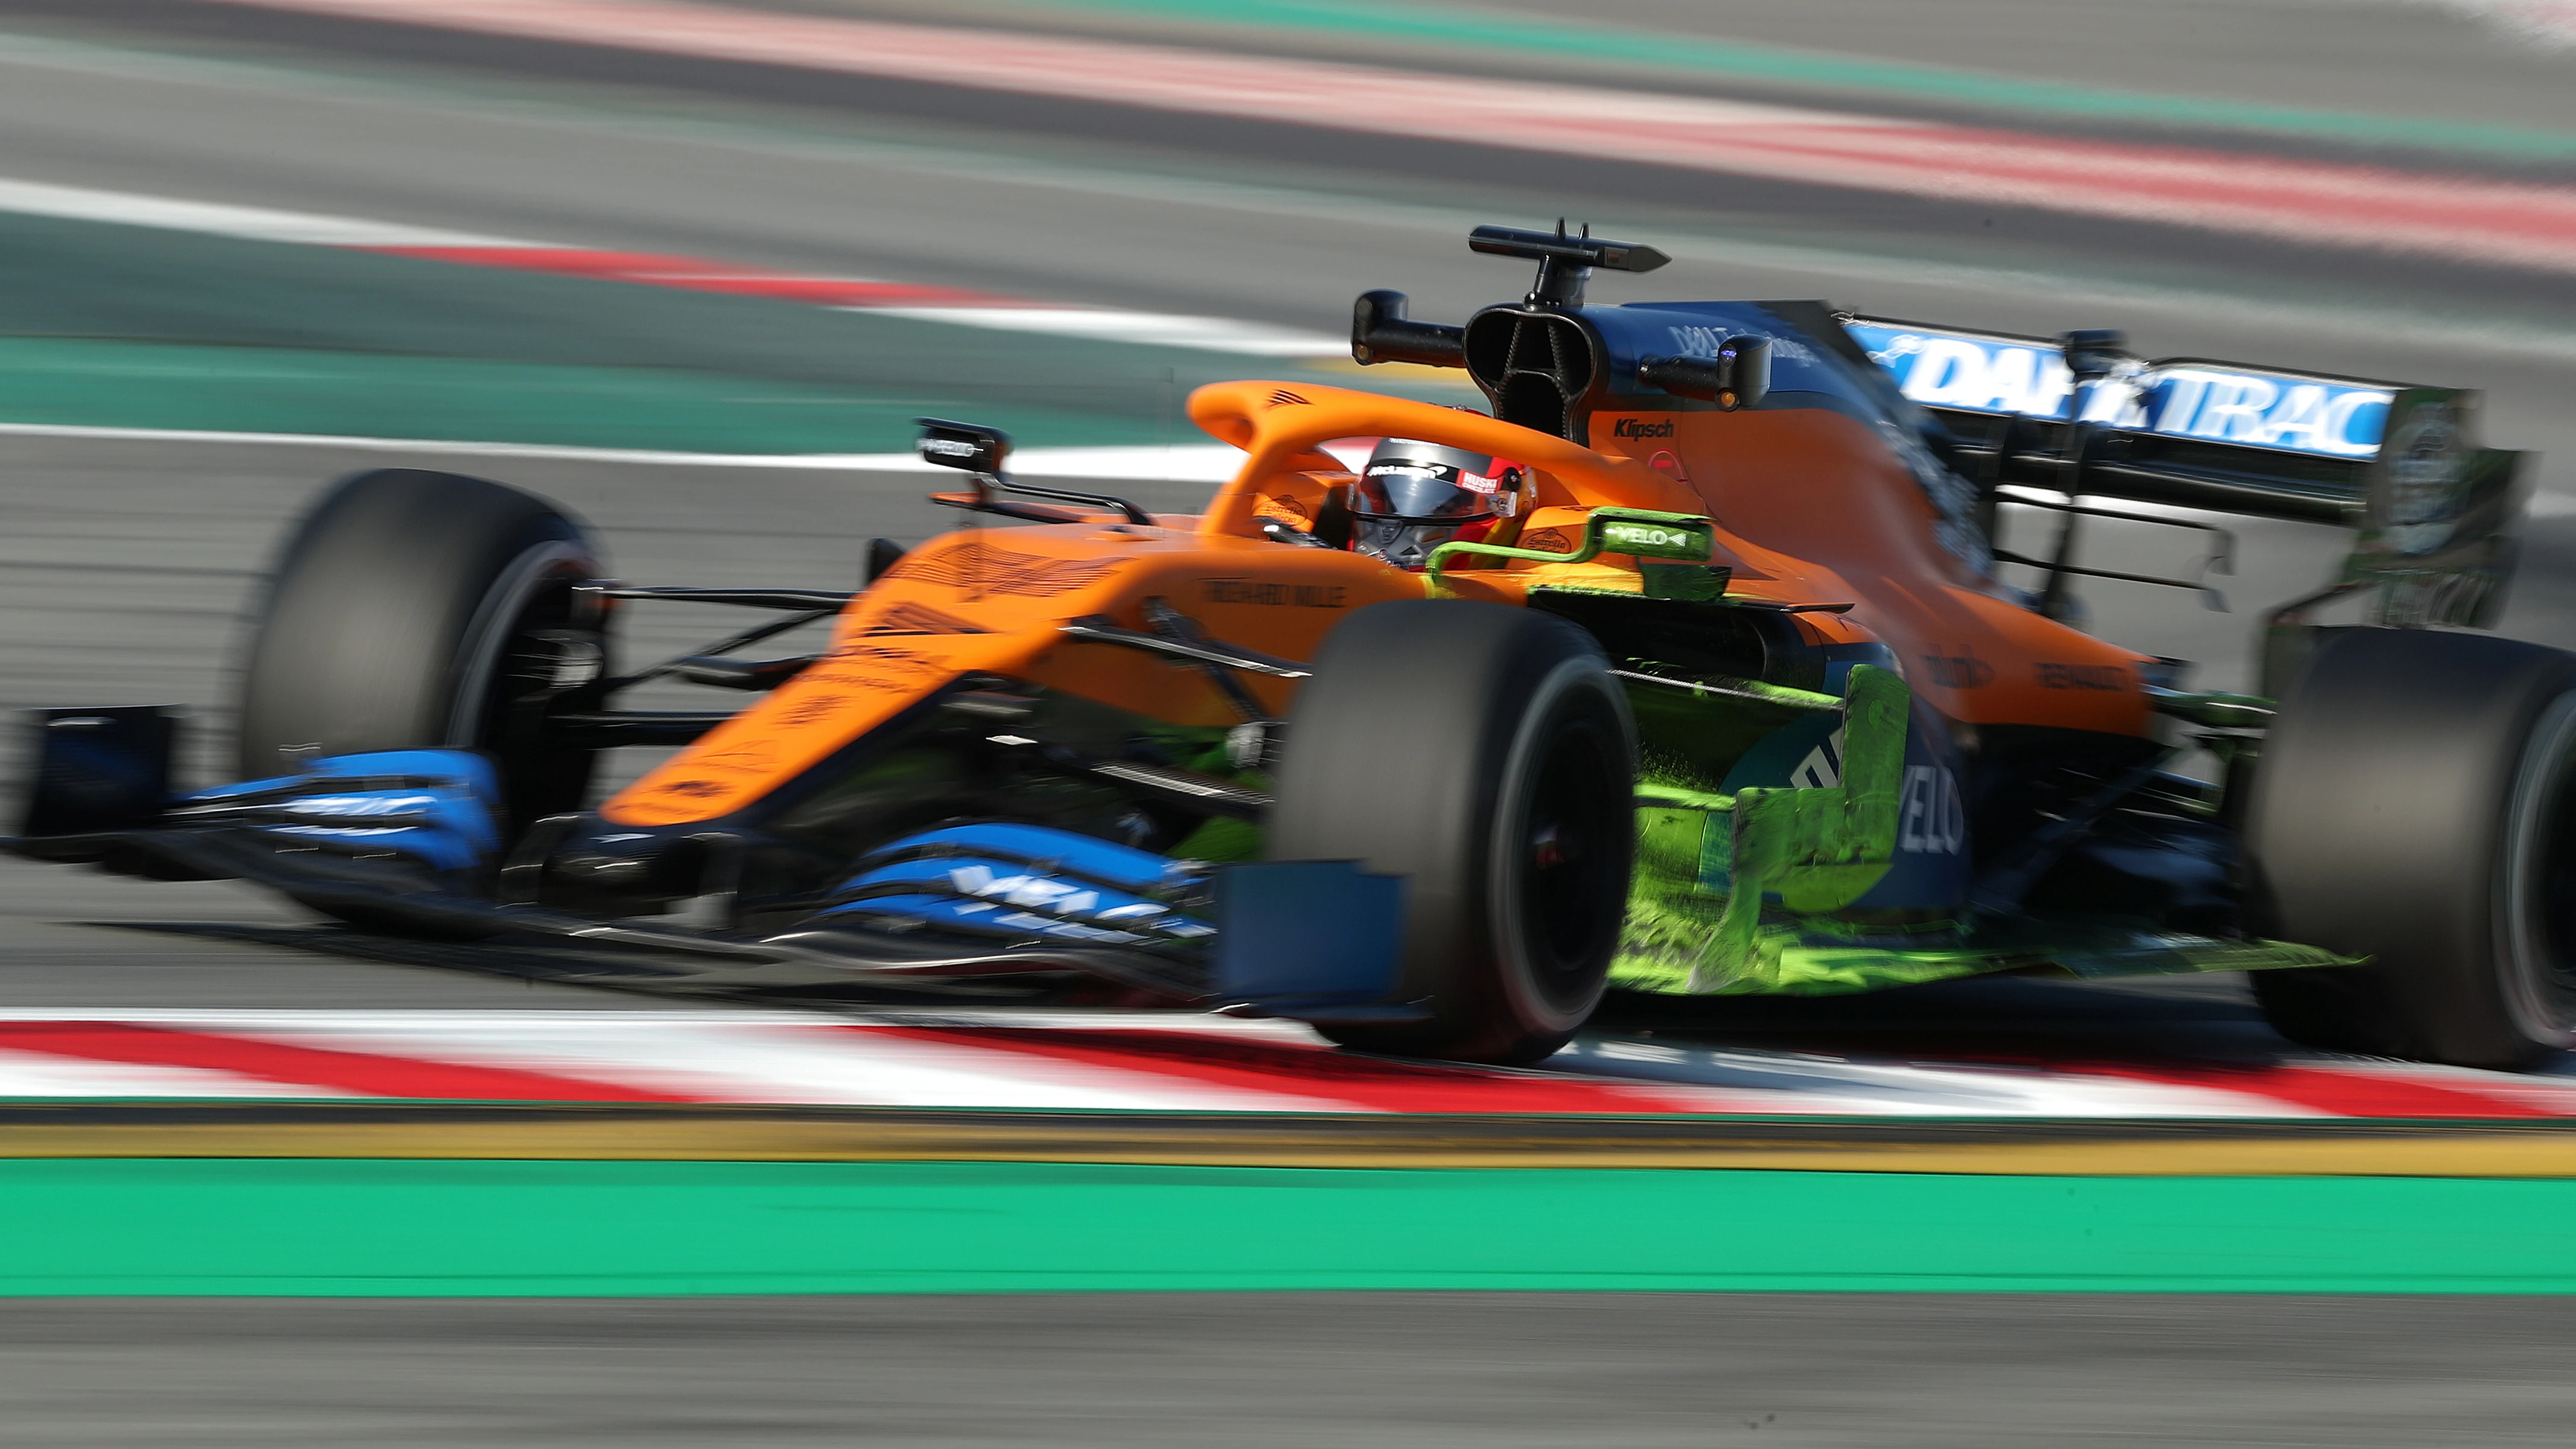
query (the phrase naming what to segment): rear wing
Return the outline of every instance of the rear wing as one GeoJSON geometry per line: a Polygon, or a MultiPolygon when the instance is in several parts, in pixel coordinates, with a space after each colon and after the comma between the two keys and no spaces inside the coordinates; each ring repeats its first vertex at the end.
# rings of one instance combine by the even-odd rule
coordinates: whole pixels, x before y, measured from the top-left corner
{"type": "Polygon", "coordinates": [[[2527,453],[2479,447],[2474,432],[2479,395],[2473,391],[2255,368],[2204,359],[2142,360],[2103,350],[2104,334],[2080,335],[2084,378],[2070,368],[2065,341],[1840,314],[1852,339],[1953,435],[1960,467],[1991,489],[2006,484],[2232,514],[2339,524],[2357,529],[2357,544],[2332,592],[2381,589],[2376,613],[2384,622],[2487,625],[2498,610],[2528,487],[2527,453]]]}

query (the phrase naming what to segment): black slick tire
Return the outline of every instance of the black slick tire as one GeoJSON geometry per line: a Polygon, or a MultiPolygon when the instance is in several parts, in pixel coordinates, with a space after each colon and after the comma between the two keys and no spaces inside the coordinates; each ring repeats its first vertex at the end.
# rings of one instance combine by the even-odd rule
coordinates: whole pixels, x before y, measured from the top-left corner
{"type": "Polygon", "coordinates": [[[2277,1031],[2319,1049],[2405,1057],[2472,1067],[2528,1070],[2576,1042],[2576,654],[2489,636],[2416,630],[2356,629],[2329,640],[2283,704],[2262,748],[2248,813],[2249,923],[2261,934],[2372,958],[2360,967],[2256,972],[2255,995],[2277,1031]]]}
{"type": "Polygon", "coordinates": [[[1429,1019],[1402,1023],[1317,1023],[1326,1036],[1357,1050],[1503,1064],[1531,1063],[1561,1048],[1599,1002],[1623,924],[1633,850],[1634,729],[1625,697],[1593,638],[1567,621],[1523,609],[1468,601],[1407,601],[1368,606],[1338,626],[1325,642],[1290,715],[1267,836],[1271,859],[1357,859],[1369,870],[1407,878],[1400,999],[1425,1003],[1429,1019]]]}
{"type": "Polygon", "coordinates": [[[239,763],[242,778],[263,778],[290,770],[296,756],[437,747],[481,750],[499,770],[506,799],[504,836],[538,816],[581,807],[596,753],[551,739],[515,704],[587,649],[596,669],[607,668],[605,625],[584,615],[573,585],[603,576],[600,553],[579,521],[549,501],[499,483],[428,470],[388,469],[356,474],[333,486],[305,515],[283,550],[254,622],[239,697],[239,763]]]}

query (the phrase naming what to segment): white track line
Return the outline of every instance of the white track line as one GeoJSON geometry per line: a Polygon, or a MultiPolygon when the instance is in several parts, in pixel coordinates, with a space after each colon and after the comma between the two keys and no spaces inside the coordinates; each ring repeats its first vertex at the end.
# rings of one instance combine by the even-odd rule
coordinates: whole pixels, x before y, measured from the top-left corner
{"type": "Polygon", "coordinates": [[[1133,344],[1220,351],[1249,355],[1293,358],[1348,356],[1348,340],[1284,327],[1199,316],[1066,307],[918,307],[898,306],[850,309],[954,325],[1085,338],[1133,344]]]}
{"type": "Polygon", "coordinates": [[[314,213],[232,205],[0,178],[0,211],[203,233],[264,241],[352,248],[395,247],[482,247],[522,249],[557,249],[554,244],[314,213]]]}
{"type": "MultiPolygon", "coordinates": [[[[289,446],[454,456],[520,458],[662,466],[689,466],[806,471],[853,471],[933,474],[943,472],[913,453],[831,454],[724,454],[473,441],[114,427],[0,422],[0,435],[151,442],[289,446]]],[[[1011,472],[1029,477],[1222,483],[1234,477],[1246,454],[1227,445],[1195,445],[1171,447],[1133,446],[1034,448],[1013,453],[1011,472]]]]}
{"type": "Polygon", "coordinates": [[[95,1060],[0,1048],[0,1098],[296,1099],[360,1097],[364,1094],[213,1069],[95,1060]]]}
{"type": "Polygon", "coordinates": [[[749,1103],[1157,1111],[1349,1111],[1347,1104],[1293,1094],[1243,1091],[1140,1070],[1055,1060],[1012,1051],[891,1037],[861,1025],[761,1021],[668,1021],[655,1014],[637,1013],[590,1020],[416,1021],[395,1017],[322,1025],[285,1019],[228,1028],[230,1034],[297,1045],[414,1060],[527,1070],[665,1092],[696,1100],[749,1103]]]}

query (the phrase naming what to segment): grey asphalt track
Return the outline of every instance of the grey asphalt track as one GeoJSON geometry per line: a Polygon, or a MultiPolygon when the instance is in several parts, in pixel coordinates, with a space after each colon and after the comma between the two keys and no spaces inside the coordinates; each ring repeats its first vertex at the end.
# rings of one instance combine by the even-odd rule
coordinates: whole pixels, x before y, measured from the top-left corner
{"type": "Polygon", "coordinates": [[[2224,1444],[2359,1449],[2563,1444],[2576,1393],[2564,1366],[2576,1305],[2560,1299],[2098,1297],[1902,1295],[1069,1295],[1030,1297],[568,1301],[19,1301],[0,1320],[0,1378],[9,1385],[0,1445],[374,1446],[597,1444],[775,1449],[805,1445],[1299,1446],[1812,1446],[1816,1449],[2013,1449],[2112,1444],[2224,1444]]]}

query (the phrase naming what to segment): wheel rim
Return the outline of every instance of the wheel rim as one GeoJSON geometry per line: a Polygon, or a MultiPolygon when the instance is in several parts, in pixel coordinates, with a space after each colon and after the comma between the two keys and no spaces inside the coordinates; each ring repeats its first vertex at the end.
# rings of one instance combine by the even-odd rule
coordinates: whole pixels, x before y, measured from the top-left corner
{"type": "Polygon", "coordinates": [[[2542,714],[2531,732],[2515,783],[2509,819],[2500,906],[2504,941],[2499,966],[2504,1003],[2525,1039],[2563,1050],[2576,1041],[2576,922],[2576,691],[2559,697],[2542,714]]]}
{"type": "Polygon", "coordinates": [[[1597,728],[1563,730],[1549,743],[1523,830],[1523,928],[1543,975],[1552,961],[1560,974],[1576,969],[1616,918],[1614,874],[1619,863],[1608,836],[1625,824],[1610,807],[1615,784],[1597,728]]]}
{"type": "MultiPolygon", "coordinates": [[[[578,624],[574,585],[599,571],[587,548],[569,540],[551,540],[526,550],[504,571],[486,596],[464,638],[447,735],[449,746],[482,750],[493,759],[502,776],[507,831],[537,816],[579,807],[592,773],[587,752],[545,739],[541,722],[525,718],[518,699],[553,673],[553,654],[536,636],[551,631],[590,632],[578,624]]],[[[597,642],[599,668],[607,666],[604,637],[597,642]]]]}
{"type": "Polygon", "coordinates": [[[1506,958],[1505,978],[1534,1016],[1568,1028],[1588,1013],[1601,992],[1608,959],[1623,925],[1632,823],[1632,781],[1624,765],[1625,724],[1611,695],[1576,664],[1540,691],[1539,725],[1518,744],[1511,788],[1495,832],[1498,945],[1506,958]]]}
{"type": "Polygon", "coordinates": [[[495,698],[494,683],[505,676],[514,660],[529,653],[531,632],[569,619],[570,584],[596,571],[586,549],[573,541],[555,540],[527,549],[495,580],[464,635],[446,740],[453,747],[472,748],[487,745],[504,701],[495,698]]]}

